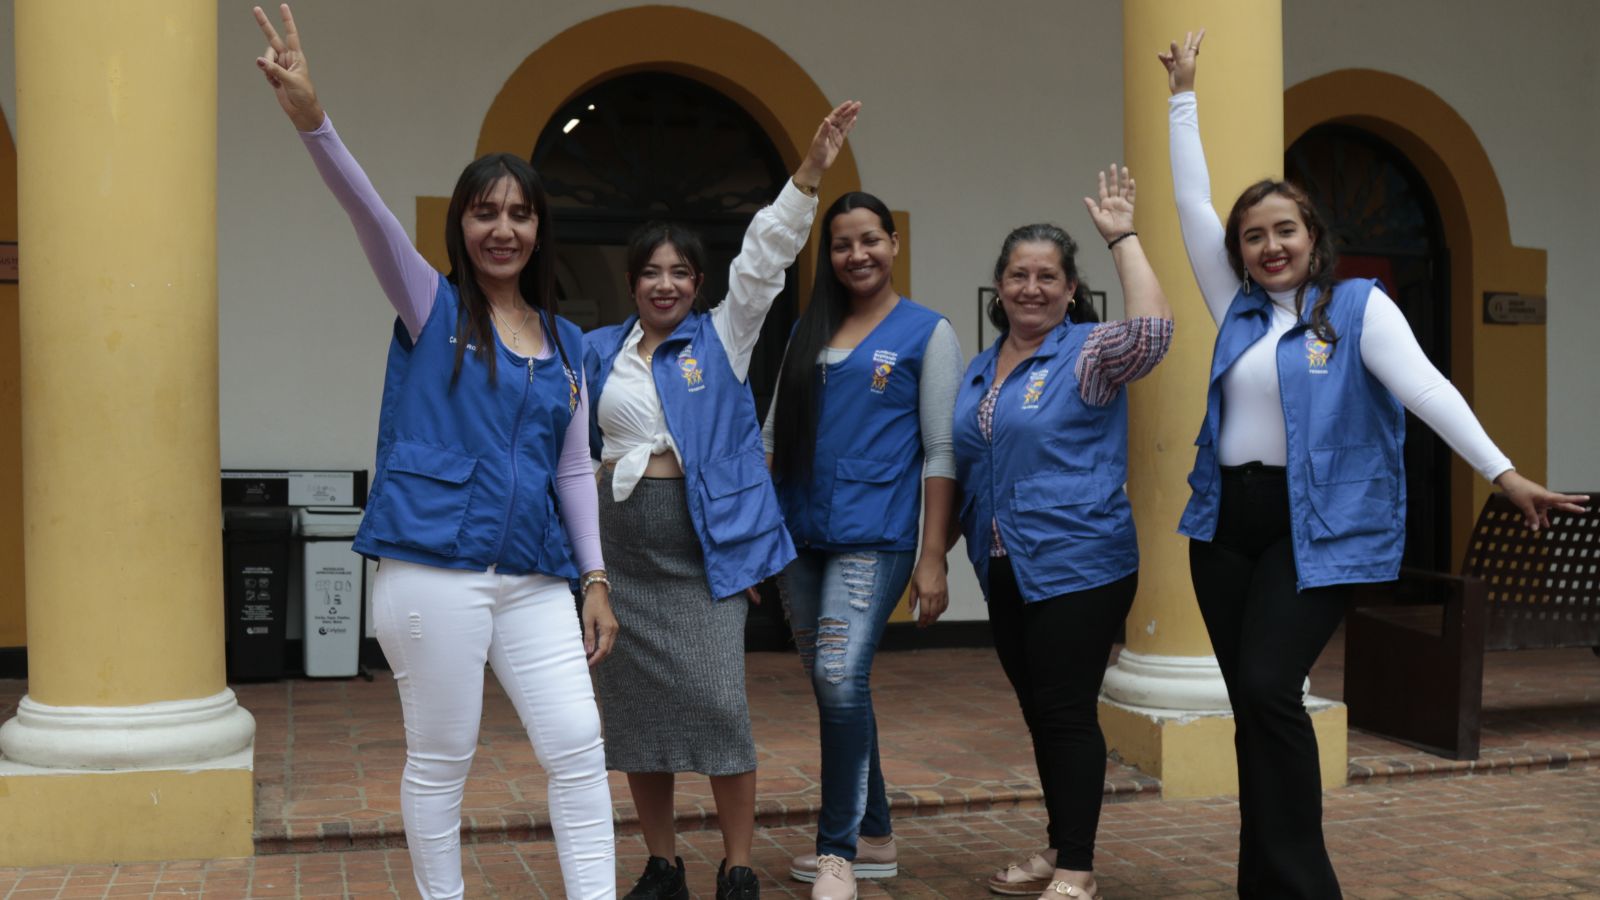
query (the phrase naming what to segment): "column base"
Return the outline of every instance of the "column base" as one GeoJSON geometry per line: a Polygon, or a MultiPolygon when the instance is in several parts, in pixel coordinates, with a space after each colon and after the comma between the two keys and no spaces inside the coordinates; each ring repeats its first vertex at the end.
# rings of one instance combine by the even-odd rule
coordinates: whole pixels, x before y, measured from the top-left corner
{"type": "MultiPolygon", "coordinates": [[[[1098,707],[1100,723],[1110,752],[1114,752],[1125,762],[1161,780],[1164,799],[1200,798],[1238,793],[1232,710],[1201,712],[1137,707],[1103,696],[1098,707]]],[[[1317,736],[1323,789],[1345,785],[1347,777],[1347,709],[1342,703],[1310,696],[1305,702],[1317,736]]]]}
{"type": "Polygon", "coordinates": [[[240,751],[202,766],[110,772],[46,769],[0,760],[0,821],[14,824],[0,829],[0,867],[111,863],[154,860],[247,857],[254,854],[253,742],[240,751]]]}
{"type": "Polygon", "coordinates": [[[255,727],[253,717],[239,705],[231,688],[207,697],[119,707],[46,705],[24,695],[14,718],[0,725],[0,759],[51,770],[91,770],[118,771],[136,768],[166,768],[206,762],[230,755],[252,744],[255,727]]]}

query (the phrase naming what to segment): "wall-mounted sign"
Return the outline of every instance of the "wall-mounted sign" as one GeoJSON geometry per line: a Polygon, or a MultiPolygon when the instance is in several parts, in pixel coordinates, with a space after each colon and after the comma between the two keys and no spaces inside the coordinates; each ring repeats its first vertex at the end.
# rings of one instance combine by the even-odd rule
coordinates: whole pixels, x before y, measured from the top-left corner
{"type": "Polygon", "coordinates": [[[1541,295],[1523,295],[1512,293],[1502,293],[1486,292],[1484,296],[1484,306],[1483,321],[1488,324],[1533,324],[1542,325],[1546,323],[1546,297],[1541,295]]]}
{"type": "Polygon", "coordinates": [[[0,283],[18,283],[19,261],[18,244],[14,242],[0,242],[0,283]]]}

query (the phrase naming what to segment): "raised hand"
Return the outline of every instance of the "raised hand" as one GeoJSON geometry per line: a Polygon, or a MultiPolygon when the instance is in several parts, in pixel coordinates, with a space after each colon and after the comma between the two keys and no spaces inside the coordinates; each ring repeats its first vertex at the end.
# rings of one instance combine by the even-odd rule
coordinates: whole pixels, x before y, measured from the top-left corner
{"type": "Polygon", "coordinates": [[[280,105],[299,131],[312,132],[321,126],[324,115],[310,78],[307,63],[289,5],[285,3],[280,5],[280,13],[284,27],[284,36],[280,37],[261,8],[253,7],[254,18],[268,41],[266,50],[256,61],[274,92],[280,105]]]}
{"type": "Polygon", "coordinates": [[[798,186],[814,189],[819,185],[823,174],[835,161],[849,133],[853,128],[862,104],[857,101],[846,101],[830,112],[820,125],[794,178],[798,186]]]}
{"type": "Polygon", "coordinates": [[[1086,197],[1084,201],[1093,222],[1103,239],[1109,241],[1134,231],[1134,215],[1135,183],[1126,167],[1119,168],[1115,163],[1098,175],[1099,201],[1086,197]]]}
{"type": "Polygon", "coordinates": [[[1168,52],[1156,54],[1168,73],[1169,91],[1174,94],[1194,90],[1197,58],[1205,32],[1203,28],[1197,33],[1187,33],[1182,45],[1175,41],[1171,42],[1168,52]]]}
{"type": "Polygon", "coordinates": [[[1549,525],[1549,511],[1553,509],[1574,513],[1587,513],[1587,508],[1581,505],[1590,499],[1585,495],[1571,495],[1555,493],[1509,469],[1494,481],[1507,495],[1513,504],[1523,513],[1526,526],[1536,532],[1549,525]]]}

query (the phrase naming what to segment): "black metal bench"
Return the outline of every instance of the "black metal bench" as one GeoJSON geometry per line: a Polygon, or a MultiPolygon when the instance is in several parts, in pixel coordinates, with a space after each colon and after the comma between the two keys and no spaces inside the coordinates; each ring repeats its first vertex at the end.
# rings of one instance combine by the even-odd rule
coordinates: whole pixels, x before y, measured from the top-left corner
{"type": "Polygon", "coordinates": [[[1550,527],[1535,533],[1524,526],[1521,514],[1502,493],[1491,495],[1472,532],[1460,576],[1405,568],[1398,583],[1364,586],[1355,593],[1346,623],[1345,692],[1349,725],[1454,759],[1477,759],[1479,752],[1484,651],[1591,647],[1600,655],[1600,513],[1576,514],[1552,511],[1550,527]]]}

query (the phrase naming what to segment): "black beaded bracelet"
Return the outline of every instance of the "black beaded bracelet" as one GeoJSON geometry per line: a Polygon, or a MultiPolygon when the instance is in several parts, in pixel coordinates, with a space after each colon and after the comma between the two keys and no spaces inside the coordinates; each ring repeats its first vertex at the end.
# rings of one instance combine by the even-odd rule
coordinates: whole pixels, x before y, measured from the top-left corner
{"type": "Polygon", "coordinates": [[[1108,242],[1107,246],[1108,249],[1113,248],[1120,242],[1131,237],[1137,236],[1138,232],[1136,231],[1130,231],[1120,235],[1108,242]]]}

